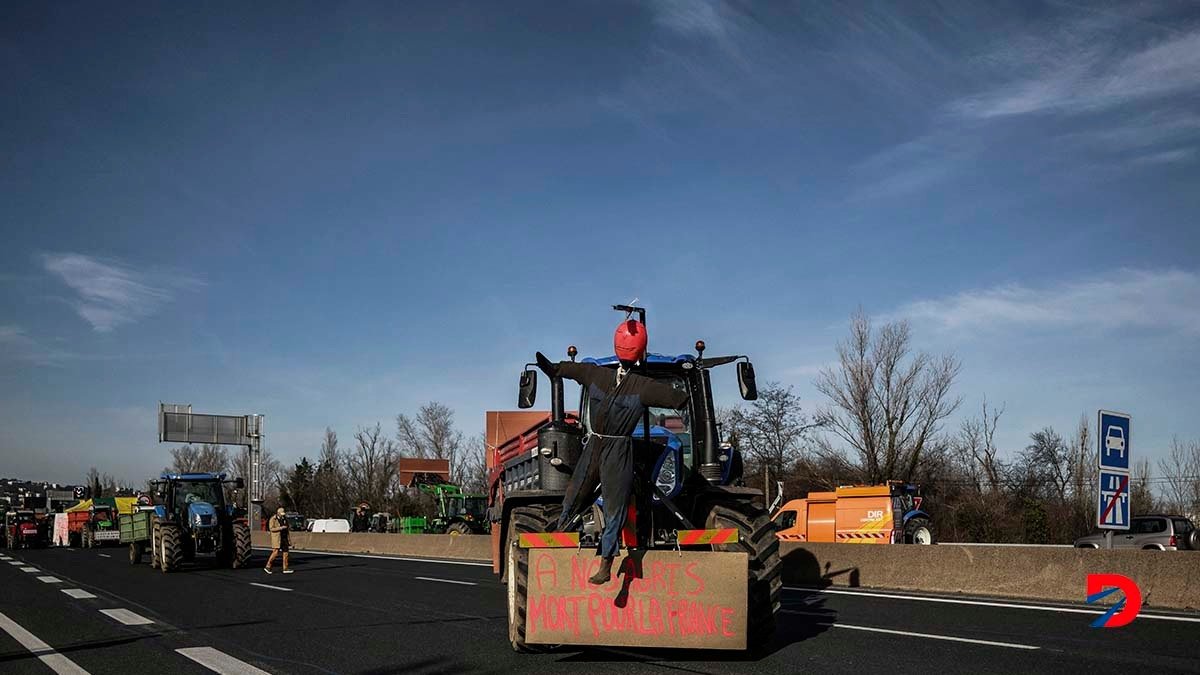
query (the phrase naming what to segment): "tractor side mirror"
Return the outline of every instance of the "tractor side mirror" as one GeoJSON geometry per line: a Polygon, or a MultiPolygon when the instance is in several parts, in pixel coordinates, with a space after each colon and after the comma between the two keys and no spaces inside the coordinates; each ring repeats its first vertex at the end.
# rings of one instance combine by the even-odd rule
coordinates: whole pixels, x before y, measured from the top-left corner
{"type": "Polygon", "coordinates": [[[758,398],[754,369],[752,364],[748,361],[740,361],[737,365],[737,374],[741,396],[745,401],[752,401],[758,398]]]}
{"type": "Polygon", "coordinates": [[[519,391],[518,406],[522,409],[532,408],[536,400],[537,382],[536,372],[532,370],[524,370],[521,374],[519,382],[519,391]]]}
{"type": "Polygon", "coordinates": [[[234,481],[234,488],[240,490],[245,489],[245,480],[241,477],[237,477],[234,481]]]}

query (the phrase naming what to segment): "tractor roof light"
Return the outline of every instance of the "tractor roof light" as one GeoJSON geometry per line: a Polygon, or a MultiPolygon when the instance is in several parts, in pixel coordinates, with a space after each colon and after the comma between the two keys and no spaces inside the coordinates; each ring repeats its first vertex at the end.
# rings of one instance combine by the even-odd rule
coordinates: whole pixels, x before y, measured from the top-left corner
{"type": "Polygon", "coordinates": [[[575,345],[569,345],[567,349],[567,354],[571,361],[574,362],[578,353],[578,351],[575,345]]]}
{"type": "Polygon", "coordinates": [[[706,343],[702,340],[697,340],[695,343],[695,349],[701,358],[706,348],[706,343]]]}

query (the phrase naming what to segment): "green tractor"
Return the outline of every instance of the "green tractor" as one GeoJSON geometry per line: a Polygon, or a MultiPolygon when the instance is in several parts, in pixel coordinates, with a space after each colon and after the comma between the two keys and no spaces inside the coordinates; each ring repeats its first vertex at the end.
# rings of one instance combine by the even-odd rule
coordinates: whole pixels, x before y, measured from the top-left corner
{"type": "Polygon", "coordinates": [[[133,513],[120,515],[120,542],[130,546],[130,564],[139,564],[142,553],[149,549],[151,567],[167,572],[178,570],[184,562],[191,562],[201,555],[212,556],[220,567],[242,568],[248,566],[251,553],[251,539],[249,527],[245,519],[237,515],[233,506],[226,504],[224,486],[232,483],[236,489],[244,489],[243,479],[226,480],[226,474],[187,473],[183,474],[163,474],[155,484],[155,504],[152,509],[144,507],[133,513]]]}
{"type": "Polygon", "coordinates": [[[485,534],[490,532],[490,524],[487,517],[487,500],[485,496],[464,494],[459,486],[451,484],[420,484],[419,489],[435,498],[438,506],[438,513],[426,526],[427,533],[456,535],[471,534],[485,534]]]}

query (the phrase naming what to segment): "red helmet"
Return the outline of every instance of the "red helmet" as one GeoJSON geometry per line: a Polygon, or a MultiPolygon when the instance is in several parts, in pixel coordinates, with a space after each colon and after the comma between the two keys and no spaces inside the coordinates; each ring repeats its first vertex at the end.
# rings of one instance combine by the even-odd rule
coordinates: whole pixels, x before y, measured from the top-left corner
{"type": "Polygon", "coordinates": [[[645,326],[637,321],[631,319],[623,322],[617,327],[614,337],[614,347],[617,358],[622,361],[637,362],[645,356],[648,340],[645,326]]]}

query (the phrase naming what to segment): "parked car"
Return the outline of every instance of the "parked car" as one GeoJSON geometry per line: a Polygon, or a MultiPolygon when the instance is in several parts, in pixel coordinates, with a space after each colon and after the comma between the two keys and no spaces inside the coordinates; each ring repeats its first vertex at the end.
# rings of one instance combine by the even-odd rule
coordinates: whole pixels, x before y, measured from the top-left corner
{"type": "Polygon", "coordinates": [[[350,524],[348,520],[344,519],[317,519],[312,522],[309,531],[316,533],[322,532],[341,533],[346,533],[350,532],[350,524]]]}
{"type": "MultiPolygon", "coordinates": [[[[1188,518],[1178,515],[1156,515],[1138,516],[1132,519],[1128,532],[1114,531],[1112,537],[1112,545],[1114,549],[1140,549],[1170,551],[1183,550],[1200,550],[1200,532],[1188,518]]],[[[1077,539],[1074,543],[1075,548],[1106,548],[1105,533],[1101,531],[1077,539]]]]}

